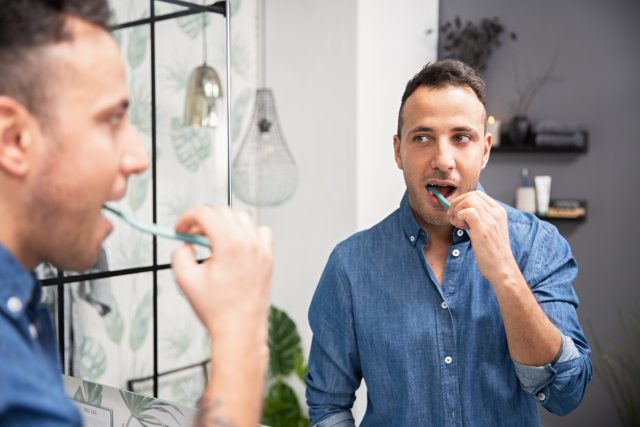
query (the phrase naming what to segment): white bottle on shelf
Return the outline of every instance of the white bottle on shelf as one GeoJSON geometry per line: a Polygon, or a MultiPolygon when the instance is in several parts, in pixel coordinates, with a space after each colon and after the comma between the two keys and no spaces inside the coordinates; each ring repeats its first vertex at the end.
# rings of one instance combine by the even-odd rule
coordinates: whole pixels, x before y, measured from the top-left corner
{"type": "Polygon", "coordinates": [[[521,186],[517,189],[516,196],[516,209],[520,210],[524,212],[535,213],[536,211],[536,197],[535,188],[530,184],[528,172],[528,168],[523,168],[521,174],[521,186]]]}

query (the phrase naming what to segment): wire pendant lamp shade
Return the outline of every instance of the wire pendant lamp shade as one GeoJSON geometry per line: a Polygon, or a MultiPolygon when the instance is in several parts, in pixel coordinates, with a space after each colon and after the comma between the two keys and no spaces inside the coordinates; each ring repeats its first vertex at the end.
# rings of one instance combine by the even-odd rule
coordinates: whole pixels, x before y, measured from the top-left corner
{"type": "Polygon", "coordinates": [[[238,197],[245,202],[257,206],[276,206],[290,199],[294,193],[297,185],[298,175],[296,166],[293,157],[286,144],[278,120],[272,90],[264,88],[259,88],[256,93],[255,107],[249,128],[237,156],[233,163],[232,176],[233,189],[238,197]]]}
{"type": "Polygon", "coordinates": [[[262,86],[256,90],[255,103],[252,118],[232,166],[232,187],[236,196],[246,203],[257,206],[277,206],[290,199],[296,190],[298,179],[298,171],[293,157],[287,145],[279,122],[272,90],[264,87],[266,50],[265,35],[265,9],[263,0],[261,3],[262,9],[260,18],[263,48],[261,53],[262,65],[262,86]]]}

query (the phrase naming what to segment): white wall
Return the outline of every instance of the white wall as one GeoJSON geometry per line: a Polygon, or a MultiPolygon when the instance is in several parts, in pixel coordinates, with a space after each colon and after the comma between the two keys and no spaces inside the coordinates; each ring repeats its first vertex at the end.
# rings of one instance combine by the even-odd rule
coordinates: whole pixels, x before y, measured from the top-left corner
{"type": "MultiPolygon", "coordinates": [[[[297,0],[268,0],[267,5],[267,85],[274,89],[283,131],[299,167],[300,180],[298,189],[292,200],[279,207],[258,209],[259,221],[272,227],[275,239],[275,269],[272,296],[273,303],[288,312],[298,324],[306,354],[310,349],[311,335],[307,319],[307,310],[316,285],[330,252],[336,244],[356,231],[375,224],[397,207],[405,188],[401,172],[395,167],[392,142],[400,99],[406,83],[427,61],[435,59],[436,38],[424,35],[427,28],[437,28],[438,0],[407,0],[393,2],[388,0],[297,0]]],[[[356,418],[362,417],[364,405],[358,402],[355,408],[356,418]]]]}
{"type": "Polygon", "coordinates": [[[438,0],[404,0],[400,1],[378,0],[357,0],[357,129],[356,152],[357,182],[356,190],[357,204],[357,229],[369,228],[397,208],[405,189],[402,173],[396,167],[393,155],[393,136],[396,132],[398,110],[406,83],[425,63],[436,58],[436,37],[424,34],[428,28],[438,29],[438,0]]]}
{"type": "Polygon", "coordinates": [[[356,69],[356,55],[355,2],[340,0],[315,1],[311,0],[268,0],[266,4],[267,12],[267,85],[273,88],[283,133],[297,163],[299,174],[298,188],[293,198],[278,208],[259,208],[259,221],[272,227],[275,241],[275,267],[272,294],[273,303],[287,312],[295,321],[301,334],[305,353],[309,351],[311,336],[307,320],[307,310],[314,290],[330,251],[337,242],[345,238],[355,230],[355,141],[356,101],[355,97],[356,69]]]}

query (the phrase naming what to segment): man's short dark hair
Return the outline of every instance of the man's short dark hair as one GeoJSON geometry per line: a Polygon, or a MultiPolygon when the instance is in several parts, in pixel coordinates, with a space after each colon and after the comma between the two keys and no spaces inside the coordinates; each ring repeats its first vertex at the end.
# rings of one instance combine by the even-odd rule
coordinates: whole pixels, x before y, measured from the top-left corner
{"type": "Polygon", "coordinates": [[[473,68],[458,60],[451,59],[447,59],[426,64],[407,84],[402,98],[398,116],[398,121],[397,136],[400,137],[402,125],[402,110],[407,99],[414,93],[416,89],[423,86],[431,88],[442,88],[450,86],[465,86],[472,89],[482,104],[485,105],[486,99],[486,87],[485,83],[481,77],[473,68]]]}
{"type": "Polygon", "coordinates": [[[105,0],[0,0],[0,96],[8,96],[18,101],[41,120],[46,113],[47,94],[49,82],[57,77],[50,75],[54,72],[42,50],[51,45],[72,39],[72,34],[67,30],[66,19],[70,17],[76,17],[108,31],[108,25],[111,18],[111,13],[105,0]]]}

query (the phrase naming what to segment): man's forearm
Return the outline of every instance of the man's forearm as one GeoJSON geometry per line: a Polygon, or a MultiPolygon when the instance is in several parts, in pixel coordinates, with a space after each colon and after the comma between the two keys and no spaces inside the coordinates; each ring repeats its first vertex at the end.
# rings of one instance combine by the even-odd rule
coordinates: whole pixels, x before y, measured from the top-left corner
{"type": "Polygon", "coordinates": [[[504,273],[500,275],[498,280],[494,279],[493,288],[497,298],[503,320],[511,357],[518,362],[525,365],[540,366],[550,363],[555,360],[562,345],[561,333],[552,323],[536,301],[515,261],[504,269],[504,273]]]}
{"type": "Polygon", "coordinates": [[[265,375],[268,361],[268,348],[263,339],[242,343],[231,340],[219,340],[213,343],[211,379],[200,404],[196,427],[254,427],[259,424],[265,375]]]}

